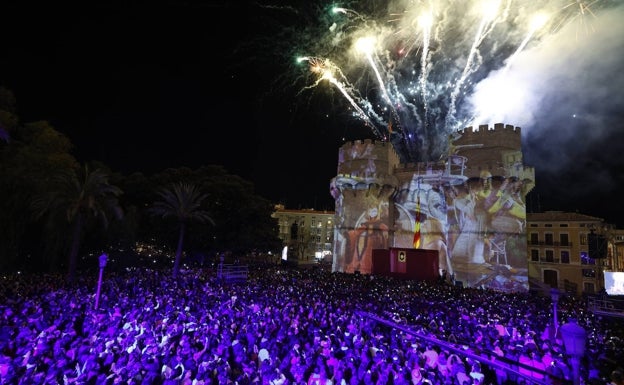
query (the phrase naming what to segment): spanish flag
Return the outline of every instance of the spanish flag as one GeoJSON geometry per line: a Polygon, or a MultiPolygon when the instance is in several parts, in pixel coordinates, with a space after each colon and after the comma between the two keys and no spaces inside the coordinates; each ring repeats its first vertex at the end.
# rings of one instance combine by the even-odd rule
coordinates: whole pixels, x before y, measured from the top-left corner
{"type": "Polygon", "coordinates": [[[417,201],[415,217],[415,225],[413,241],[413,248],[417,249],[420,248],[421,242],[421,219],[420,214],[421,216],[420,209],[420,194],[417,194],[417,201]]]}

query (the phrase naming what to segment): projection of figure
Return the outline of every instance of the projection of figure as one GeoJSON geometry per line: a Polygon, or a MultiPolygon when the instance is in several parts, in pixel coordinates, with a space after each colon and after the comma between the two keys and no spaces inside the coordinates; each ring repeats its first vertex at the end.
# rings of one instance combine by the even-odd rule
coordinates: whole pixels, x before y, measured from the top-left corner
{"type": "Polygon", "coordinates": [[[346,272],[352,273],[356,271],[369,274],[372,270],[372,249],[387,249],[388,235],[388,227],[382,219],[379,206],[370,206],[367,211],[364,220],[353,229],[348,232],[349,242],[350,247],[348,251],[352,256],[351,261],[347,267],[346,272]]]}

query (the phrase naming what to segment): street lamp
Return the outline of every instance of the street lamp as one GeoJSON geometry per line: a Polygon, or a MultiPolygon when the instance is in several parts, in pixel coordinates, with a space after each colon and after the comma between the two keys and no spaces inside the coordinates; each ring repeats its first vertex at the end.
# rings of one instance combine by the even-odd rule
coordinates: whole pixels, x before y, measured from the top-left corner
{"type": "Polygon", "coordinates": [[[102,279],[103,275],[103,271],[107,263],[107,257],[108,257],[106,253],[104,253],[99,256],[99,277],[98,281],[97,288],[95,303],[95,309],[99,309],[99,302],[101,290],[102,279]]]}
{"type": "Polygon", "coordinates": [[[561,293],[558,288],[554,287],[552,287],[550,291],[551,298],[553,307],[553,322],[552,341],[553,345],[556,341],[556,339],[558,328],[559,328],[558,321],[557,307],[559,298],[561,293]]]}
{"type": "Polygon", "coordinates": [[[566,353],[570,356],[573,370],[573,377],[574,385],[580,385],[580,363],[581,357],[583,357],[585,352],[586,336],[586,332],[577,322],[576,318],[569,318],[567,323],[561,326],[561,334],[565,347],[566,353]]]}

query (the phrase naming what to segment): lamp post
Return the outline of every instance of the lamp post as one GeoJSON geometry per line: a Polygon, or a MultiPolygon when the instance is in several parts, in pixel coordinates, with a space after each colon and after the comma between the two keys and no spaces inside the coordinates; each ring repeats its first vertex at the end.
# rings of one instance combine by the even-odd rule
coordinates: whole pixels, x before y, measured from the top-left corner
{"type": "Polygon", "coordinates": [[[586,336],[586,331],[578,324],[576,319],[572,318],[569,318],[567,323],[561,326],[561,334],[564,344],[566,352],[570,357],[573,371],[573,381],[574,385],[580,385],[580,361],[585,352],[586,336]]]}
{"type": "Polygon", "coordinates": [[[557,309],[558,301],[560,297],[560,292],[558,288],[554,287],[552,287],[550,291],[553,309],[553,322],[552,341],[553,345],[556,341],[557,332],[559,327],[558,320],[558,313],[557,309]]]}
{"type": "Polygon", "coordinates": [[[104,253],[99,256],[99,276],[95,301],[95,309],[99,309],[99,302],[101,290],[102,279],[103,275],[103,271],[107,263],[107,255],[108,254],[104,253]]]}

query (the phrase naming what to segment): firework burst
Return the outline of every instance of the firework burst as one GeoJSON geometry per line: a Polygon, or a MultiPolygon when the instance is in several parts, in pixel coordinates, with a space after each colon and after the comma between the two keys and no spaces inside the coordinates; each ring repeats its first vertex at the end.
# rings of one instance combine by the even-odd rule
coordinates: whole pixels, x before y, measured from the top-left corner
{"type": "Polygon", "coordinates": [[[471,2],[455,1],[413,0],[383,5],[357,2],[359,8],[333,6],[324,22],[325,33],[315,38],[309,48],[311,56],[303,58],[313,79],[302,90],[323,87],[337,88],[347,102],[344,106],[353,112],[352,116],[366,124],[376,139],[391,141],[404,163],[435,159],[447,152],[447,136],[456,129],[497,122],[488,120],[504,115],[504,109],[521,101],[522,97],[531,97],[522,85],[505,76],[525,50],[535,48],[565,26],[579,20],[587,26],[586,18],[593,17],[597,8],[609,6],[607,1],[540,1],[484,0],[471,2]],[[494,73],[496,77],[495,87],[479,87],[479,83],[490,78],[494,73]]]}

